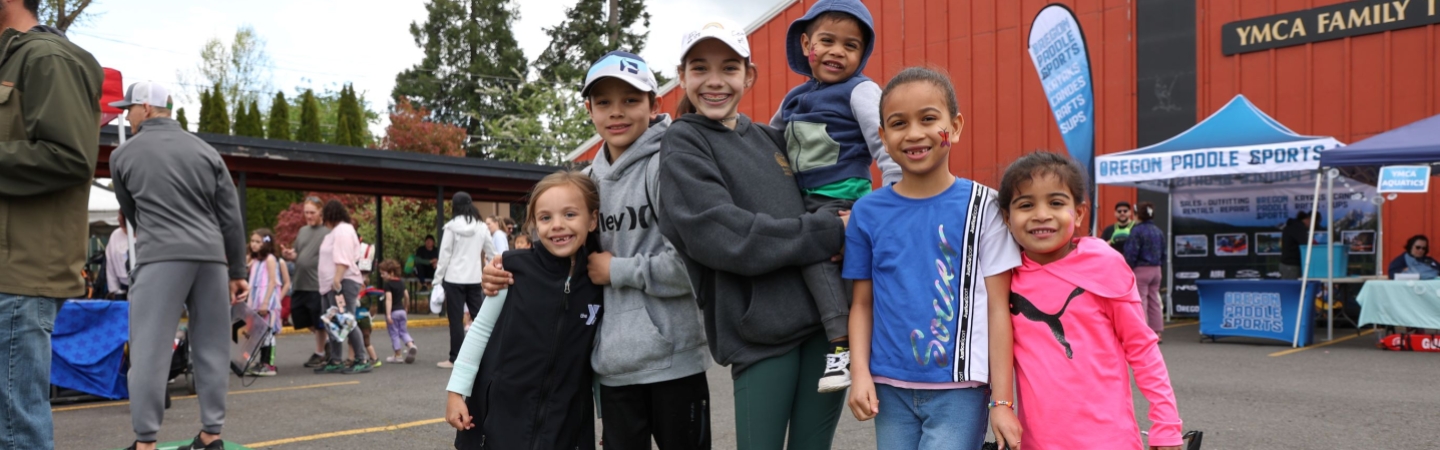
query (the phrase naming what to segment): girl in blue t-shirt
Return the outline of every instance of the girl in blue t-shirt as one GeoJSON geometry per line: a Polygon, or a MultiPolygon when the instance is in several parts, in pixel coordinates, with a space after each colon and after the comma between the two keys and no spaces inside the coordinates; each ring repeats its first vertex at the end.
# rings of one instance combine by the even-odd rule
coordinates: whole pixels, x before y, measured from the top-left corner
{"type": "Polygon", "coordinates": [[[887,151],[903,170],[902,181],[863,197],[855,204],[847,231],[844,277],[855,281],[850,321],[852,376],[849,405],[858,420],[876,419],[877,446],[882,449],[980,448],[985,437],[987,420],[993,424],[1001,443],[1018,449],[1020,430],[1013,409],[1013,371],[1009,312],[1010,270],[1020,264],[1020,252],[1004,225],[993,189],[949,173],[949,153],[964,124],[951,83],[944,75],[924,68],[908,68],[893,78],[881,94],[881,137],[887,151]]]}

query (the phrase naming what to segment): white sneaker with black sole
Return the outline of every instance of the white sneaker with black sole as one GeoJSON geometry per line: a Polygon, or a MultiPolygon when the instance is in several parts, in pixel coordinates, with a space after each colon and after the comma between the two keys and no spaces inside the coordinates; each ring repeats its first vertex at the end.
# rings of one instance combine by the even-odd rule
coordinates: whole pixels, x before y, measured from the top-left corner
{"type": "Polygon", "coordinates": [[[835,347],[835,351],[826,355],[826,369],[818,383],[818,393],[830,393],[846,390],[851,384],[851,379],[849,365],[850,350],[845,347],[835,347]]]}

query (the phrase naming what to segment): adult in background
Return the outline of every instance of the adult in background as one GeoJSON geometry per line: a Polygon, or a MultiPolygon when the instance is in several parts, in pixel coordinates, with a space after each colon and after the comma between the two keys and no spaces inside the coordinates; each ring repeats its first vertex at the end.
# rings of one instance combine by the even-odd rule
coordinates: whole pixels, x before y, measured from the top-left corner
{"type": "MultiPolygon", "coordinates": [[[[1282,279],[1291,280],[1299,280],[1301,275],[1301,248],[1307,245],[1310,241],[1311,211],[1302,211],[1297,213],[1295,218],[1287,221],[1282,231],[1281,250],[1281,262],[1279,268],[1282,279]]],[[[1315,231],[1323,231],[1318,226],[1315,231]]]]}
{"type": "Polygon", "coordinates": [[[51,329],[62,299],[83,297],[86,289],[81,273],[87,254],[87,210],[90,187],[97,159],[99,105],[103,71],[92,55],[67,40],[58,29],[39,25],[36,16],[39,0],[0,0],[0,41],[4,55],[0,68],[0,95],[7,99],[0,107],[0,173],[0,217],[0,244],[0,325],[0,382],[6,383],[0,394],[0,448],[53,449],[53,429],[48,398],[51,361],[51,329]]]}
{"type": "Polygon", "coordinates": [[[299,230],[292,247],[283,248],[282,257],[295,262],[293,281],[294,292],[291,297],[292,302],[290,314],[292,325],[295,329],[311,328],[315,338],[316,350],[303,366],[309,368],[324,366],[327,337],[325,328],[321,324],[320,317],[323,313],[318,272],[320,257],[320,247],[326,236],[330,233],[330,229],[323,225],[321,214],[322,204],[320,198],[313,196],[305,198],[302,208],[305,224],[299,230]]]}
{"type": "Polygon", "coordinates": [[[504,228],[504,223],[499,216],[492,216],[485,219],[485,223],[488,227],[488,231],[491,237],[493,246],[499,255],[509,250],[509,245],[508,234],[504,228]]]}
{"type": "Polygon", "coordinates": [[[484,298],[481,285],[483,265],[492,255],[487,244],[491,243],[491,228],[488,221],[482,220],[469,194],[462,191],[453,195],[451,211],[454,216],[444,227],[433,283],[435,292],[432,297],[439,293],[443,298],[449,327],[450,349],[447,360],[436,364],[442,368],[452,368],[464,341],[466,308],[471,313],[478,313],[484,298]]]}
{"type": "Polygon", "coordinates": [[[1419,278],[1423,280],[1436,279],[1440,274],[1440,263],[1428,255],[1428,237],[1422,234],[1413,236],[1406,241],[1403,254],[1398,256],[1391,261],[1387,270],[1390,279],[1394,279],[1396,274],[1405,273],[1418,274],[1419,278]]]}
{"type": "Polygon", "coordinates": [[[1100,238],[1105,241],[1118,252],[1123,253],[1125,246],[1125,241],[1129,238],[1131,230],[1134,225],[1132,218],[1132,208],[1130,203],[1126,201],[1121,201],[1116,203],[1115,208],[1116,223],[1106,227],[1101,234],[1100,238]]]}
{"type": "Polygon", "coordinates": [[[1165,255],[1165,233],[1153,223],[1154,205],[1149,202],[1140,202],[1136,205],[1135,212],[1138,222],[1130,228],[1130,237],[1126,240],[1123,253],[1127,262],[1133,270],[1136,277],[1137,288],[1144,302],[1148,325],[1159,337],[1164,331],[1163,310],[1159,290],[1163,278],[1161,268],[1165,255]]]}
{"type": "Polygon", "coordinates": [[[245,232],[236,190],[226,166],[216,150],[169,118],[170,101],[167,88],[148,80],[131,85],[124,100],[110,104],[127,110],[127,117],[137,135],[112,153],[115,192],[123,215],[131,220],[136,236],[130,307],[130,369],[128,382],[132,423],[136,438],[130,449],[152,450],[163,419],[165,394],[174,340],[182,311],[188,310],[189,336],[203,427],[188,448],[224,449],[220,431],[224,423],[229,357],[230,305],[248,298],[245,232]]]}
{"type": "Polygon", "coordinates": [[[439,251],[434,235],[426,235],[422,246],[417,248],[414,253],[414,268],[416,277],[423,283],[427,283],[434,278],[437,263],[438,263],[439,251]]]}
{"type": "MultiPolygon", "coordinates": [[[[321,291],[321,315],[333,307],[354,317],[358,307],[358,298],[363,281],[356,262],[360,255],[360,241],[347,209],[337,200],[332,199],[325,204],[321,212],[323,225],[331,230],[323,239],[319,249],[318,278],[321,291]]],[[[340,373],[353,374],[371,372],[373,361],[367,360],[368,353],[364,344],[360,328],[351,328],[345,336],[328,336],[325,355],[326,364],[315,369],[314,373],[340,373]],[[350,364],[342,364],[343,349],[341,339],[348,342],[354,352],[355,358],[350,364]]]]}
{"type": "Polygon", "coordinates": [[[105,253],[106,257],[106,286],[108,291],[104,297],[113,300],[125,300],[129,287],[129,241],[125,216],[122,214],[118,215],[119,227],[113,231],[106,245],[105,253]]]}

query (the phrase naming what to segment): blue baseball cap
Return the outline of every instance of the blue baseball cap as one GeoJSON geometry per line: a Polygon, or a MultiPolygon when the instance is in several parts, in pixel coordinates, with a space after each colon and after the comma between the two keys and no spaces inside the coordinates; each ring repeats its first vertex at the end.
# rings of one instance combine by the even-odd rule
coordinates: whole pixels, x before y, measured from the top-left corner
{"type": "Polygon", "coordinates": [[[595,83],[601,79],[611,77],[623,80],[642,92],[658,92],[658,83],[644,59],[637,55],[622,51],[613,51],[603,56],[592,65],[587,74],[581,93],[582,97],[588,97],[588,93],[595,83]]]}

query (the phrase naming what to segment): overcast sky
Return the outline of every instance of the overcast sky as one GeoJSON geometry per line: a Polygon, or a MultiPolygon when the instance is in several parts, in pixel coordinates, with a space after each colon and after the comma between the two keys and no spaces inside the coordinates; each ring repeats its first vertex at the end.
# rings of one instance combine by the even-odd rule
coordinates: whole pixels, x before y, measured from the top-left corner
{"type": "MultiPolygon", "coordinates": [[[[411,23],[425,20],[425,0],[253,0],[249,1],[181,0],[99,0],[90,8],[95,12],[89,22],[71,27],[70,39],[93,53],[103,66],[121,70],[126,84],[147,79],[169,84],[175,89],[189,91],[196,87],[176,85],[178,71],[195,70],[202,44],[213,36],[229,42],[238,26],[251,25],[267,43],[273,87],[292,95],[296,87],[324,88],[350,82],[370,100],[370,109],[384,112],[397,73],[418,63],[423,55],[408,32],[411,23]]],[[[678,41],[682,31],[700,22],[723,16],[746,26],[783,0],[647,0],[647,9],[652,16],[649,41],[642,54],[653,67],[669,74],[678,63],[678,41]]],[[[528,59],[534,60],[550,42],[542,30],[563,21],[565,10],[577,0],[518,0],[520,17],[512,28],[528,59]]],[[[198,119],[198,102],[181,103],[192,122],[198,119]]],[[[371,128],[382,132],[381,124],[371,128]]]]}

